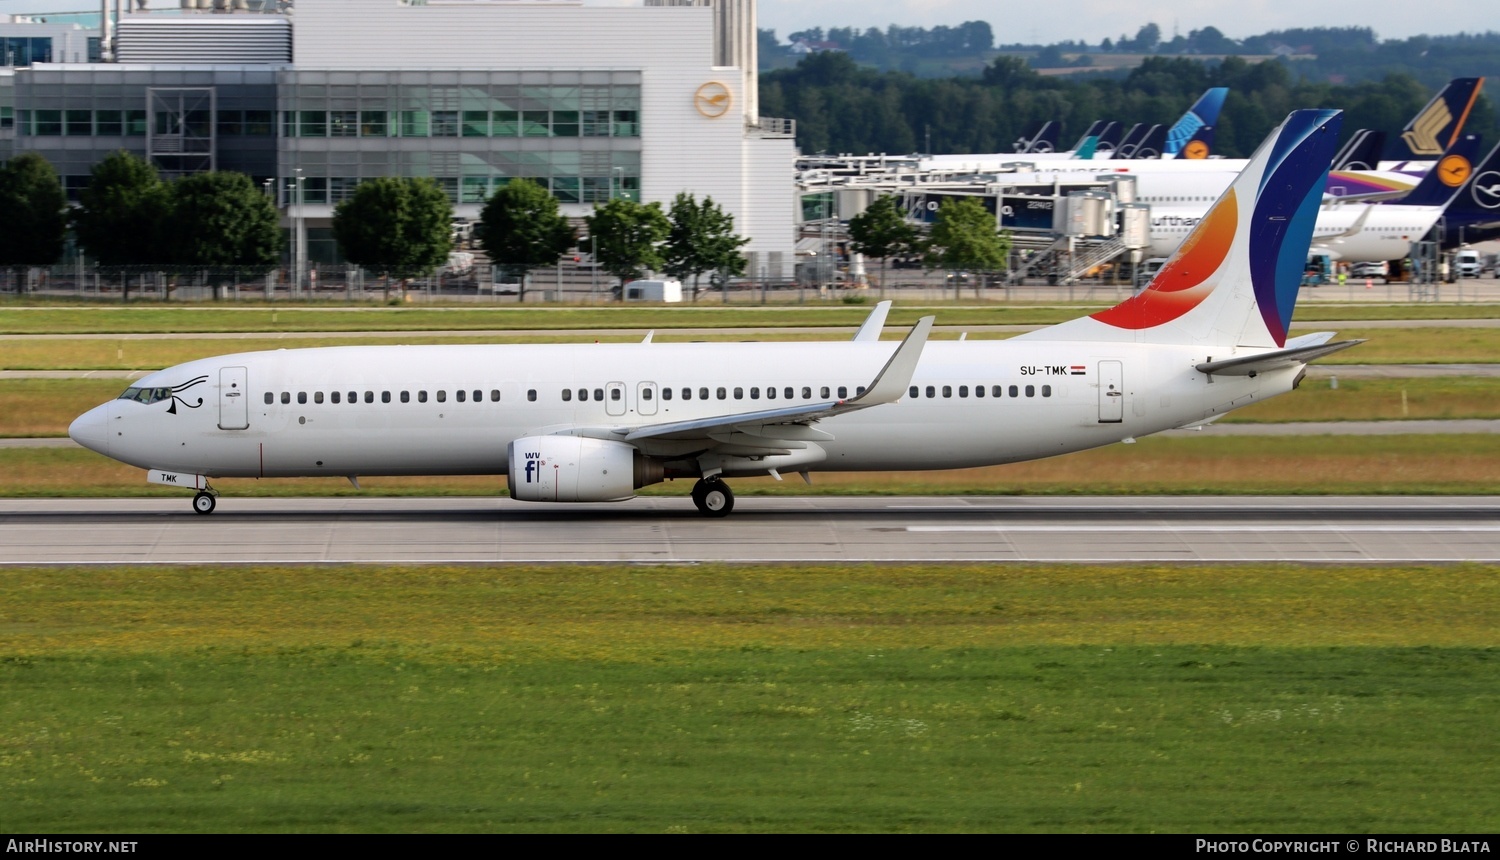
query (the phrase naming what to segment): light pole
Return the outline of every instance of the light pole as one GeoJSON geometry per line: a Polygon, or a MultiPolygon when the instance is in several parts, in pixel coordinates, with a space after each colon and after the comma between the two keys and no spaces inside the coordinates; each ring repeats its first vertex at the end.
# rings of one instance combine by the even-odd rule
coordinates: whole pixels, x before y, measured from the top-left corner
{"type": "Polygon", "coordinates": [[[302,185],[302,168],[294,168],[293,202],[295,207],[293,217],[293,266],[292,291],[294,296],[301,296],[306,250],[302,206],[303,202],[302,185]]]}

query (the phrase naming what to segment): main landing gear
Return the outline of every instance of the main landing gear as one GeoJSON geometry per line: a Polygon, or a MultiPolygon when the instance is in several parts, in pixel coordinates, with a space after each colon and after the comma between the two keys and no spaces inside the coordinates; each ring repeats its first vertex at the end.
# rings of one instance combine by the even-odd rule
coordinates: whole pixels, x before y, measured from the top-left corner
{"type": "Polygon", "coordinates": [[[205,489],[199,491],[194,497],[192,503],[194,511],[201,515],[212,514],[216,507],[216,493],[209,489],[205,489]]]}
{"type": "Polygon", "coordinates": [[[725,517],[732,511],[734,504],[734,496],[728,485],[715,476],[698,480],[694,486],[691,495],[696,506],[701,513],[710,517],[725,517]]]}

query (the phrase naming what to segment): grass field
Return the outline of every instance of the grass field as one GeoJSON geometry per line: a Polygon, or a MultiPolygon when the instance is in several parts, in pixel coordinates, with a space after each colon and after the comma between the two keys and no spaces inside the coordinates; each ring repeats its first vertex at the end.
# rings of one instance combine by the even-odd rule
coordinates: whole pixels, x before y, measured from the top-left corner
{"type": "Polygon", "coordinates": [[[1488,833],[1500,826],[1494,800],[1500,786],[1500,570],[1488,566],[1376,567],[1163,567],[310,567],[1,569],[0,580],[0,828],[8,832],[442,831],[1488,833]]]}
{"type": "MultiPolygon", "coordinates": [[[[986,468],[930,472],[814,473],[812,487],[799,480],[737,479],[731,482],[737,495],[834,495],[1243,494],[1443,494],[1488,495],[1500,492],[1500,435],[1484,434],[1357,436],[1225,437],[1198,435],[1187,437],[1148,437],[1133,445],[1119,445],[1043,460],[986,468]]],[[[78,448],[0,449],[0,497],[186,496],[183,491],[145,483],[143,471],[78,448]]],[[[492,495],[506,493],[504,476],[413,478],[361,477],[362,490],[356,491],[342,477],[270,480],[214,479],[226,505],[236,497],[460,495],[492,495]]],[[[642,495],[687,496],[691,482],[677,481],[643,488],[642,495]]]]}

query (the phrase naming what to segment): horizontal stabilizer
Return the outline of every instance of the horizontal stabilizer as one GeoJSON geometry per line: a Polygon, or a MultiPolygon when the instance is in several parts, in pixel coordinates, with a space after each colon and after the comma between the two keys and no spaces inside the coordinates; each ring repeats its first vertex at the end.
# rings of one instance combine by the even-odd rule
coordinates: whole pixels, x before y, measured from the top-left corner
{"type": "Polygon", "coordinates": [[[1260,354],[1207,362],[1196,365],[1198,371],[1211,375],[1249,376],[1302,364],[1362,343],[1363,339],[1298,346],[1260,354]]]}

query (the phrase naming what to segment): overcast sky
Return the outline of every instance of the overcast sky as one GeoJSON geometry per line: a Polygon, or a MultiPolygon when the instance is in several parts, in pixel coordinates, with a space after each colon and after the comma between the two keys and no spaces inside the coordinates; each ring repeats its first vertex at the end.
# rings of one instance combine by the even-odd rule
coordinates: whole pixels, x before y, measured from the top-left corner
{"type": "MultiPolygon", "coordinates": [[[[1133,36],[1144,23],[1157,23],[1165,37],[1212,25],[1233,39],[1273,30],[1300,27],[1370,26],[1380,39],[1485,31],[1499,26],[1486,0],[1289,0],[1061,0],[835,0],[759,0],[759,27],[774,29],[783,40],[790,33],[812,27],[867,27],[956,25],[968,20],[985,20],[993,27],[997,43],[1051,43],[1073,39],[1095,44],[1106,37],[1133,36]]],[[[0,13],[12,13],[99,9],[98,0],[0,0],[0,13]]],[[[641,5],[642,0],[584,0],[589,5],[641,5]]],[[[149,0],[152,8],[178,7],[178,0],[149,0]]]]}

